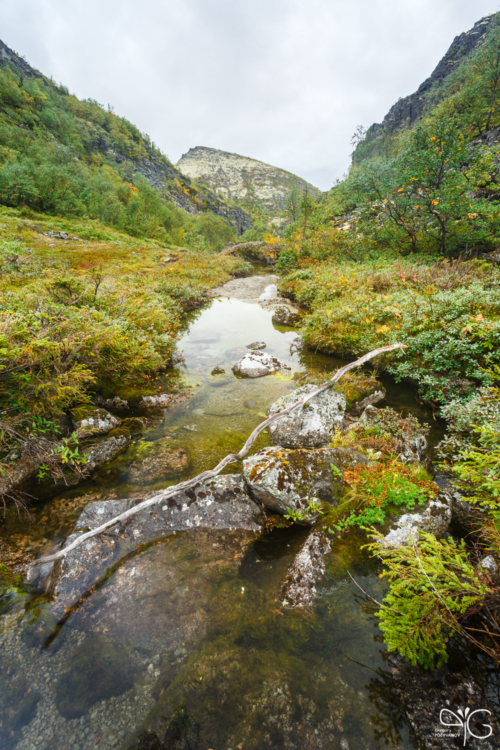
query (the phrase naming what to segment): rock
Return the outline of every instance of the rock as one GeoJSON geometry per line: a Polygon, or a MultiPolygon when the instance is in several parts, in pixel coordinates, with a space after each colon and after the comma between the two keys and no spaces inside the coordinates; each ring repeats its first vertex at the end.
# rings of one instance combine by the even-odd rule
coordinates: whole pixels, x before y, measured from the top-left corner
{"type": "Polygon", "coordinates": [[[179,403],[187,397],[185,393],[162,393],[158,395],[146,395],[142,397],[139,403],[139,406],[149,411],[154,411],[171,408],[174,404],[179,403]]]}
{"type": "Polygon", "coordinates": [[[216,366],[211,372],[211,375],[215,376],[216,375],[225,374],[225,370],[221,367],[220,366],[216,366]]]}
{"type": "Polygon", "coordinates": [[[295,310],[288,307],[284,305],[281,305],[275,309],[272,315],[272,321],[277,324],[285,326],[294,327],[298,325],[301,319],[300,314],[295,310]]]}
{"type": "Polygon", "coordinates": [[[122,399],[116,395],[114,397],[105,399],[101,396],[96,396],[94,401],[98,406],[109,409],[109,408],[116,409],[120,410],[129,408],[129,404],[127,400],[122,399]]]}
{"type": "Polygon", "coordinates": [[[290,608],[306,607],[312,604],[317,594],[315,585],[324,575],[326,571],[324,556],[331,550],[331,542],[322,532],[311,532],[288,571],[282,588],[283,606],[290,608]]]}
{"type": "Polygon", "coordinates": [[[141,461],[138,461],[131,464],[128,475],[129,481],[135,484],[149,484],[164,479],[170,478],[179,475],[188,468],[189,460],[186,452],[182,449],[178,449],[174,451],[170,450],[167,444],[158,445],[152,444],[154,447],[154,453],[141,461]]]}
{"type": "Polygon", "coordinates": [[[385,399],[386,395],[385,389],[380,389],[375,391],[371,394],[355,404],[352,410],[354,414],[361,414],[368,406],[372,406],[377,403],[385,399]]]}
{"type": "Polygon", "coordinates": [[[68,240],[69,236],[68,232],[60,231],[58,235],[59,237],[60,238],[64,240],[68,240]]]}
{"type": "Polygon", "coordinates": [[[498,565],[495,559],[491,554],[481,559],[480,566],[487,571],[493,581],[497,582],[499,578],[499,570],[498,565]]]}
{"type": "Polygon", "coordinates": [[[490,702],[470,674],[459,672],[454,672],[448,667],[427,670],[411,666],[399,656],[390,655],[389,662],[393,680],[400,698],[401,706],[408,722],[414,731],[417,745],[424,750],[449,750],[456,747],[467,747],[467,750],[495,750],[498,746],[498,738],[500,734],[500,726],[490,710],[490,702]],[[477,710],[481,712],[475,715],[469,726],[472,732],[483,739],[478,739],[468,734],[466,744],[464,740],[464,729],[459,711],[473,712],[477,710]],[[444,724],[439,720],[443,709],[448,709],[443,716],[444,724]],[[490,729],[483,725],[491,727],[493,733],[490,737],[490,729]]]}
{"type": "MultiPolygon", "coordinates": [[[[322,448],[314,450],[293,450],[277,447],[269,447],[261,450],[243,461],[244,475],[253,497],[270,509],[284,515],[290,509],[304,511],[310,501],[314,499],[333,504],[339,500],[343,487],[343,480],[334,475],[331,469],[333,463],[340,471],[362,463],[368,465],[369,461],[365,456],[350,449],[332,449],[322,448]]],[[[311,517],[306,523],[313,524],[316,517],[311,517]]]]}
{"type": "Polygon", "coordinates": [[[79,439],[92,435],[105,434],[116,428],[120,424],[121,420],[104,409],[100,408],[91,408],[84,407],[73,410],[72,414],[74,427],[79,439]]]}
{"type": "MultiPolygon", "coordinates": [[[[336,427],[340,426],[343,420],[346,401],[344,396],[331,389],[327,389],[313,398],[302,407],[293,411],[288,415],[271,424],[269,430],[273,443],[290,448],[310,448],[325,447],[329,444],[336,427]]],[[[304,385],[292,393],[282,397],[272,404],[267,414],[271,416],[288,407],[298,400],[304,395],[313,391],[316,386],[312,385],[304,385]]]]}
{"type": "Polygon", "coordinates": [[[290,369],[290,367],[276,358],[264,352],[249,352],[232,367],[233,373],[246,377],[253,378],[262,377],[286,369],[290,369]]]}
{"type": "Polygon", "coordinates": [[[276,284],[271,284],[266,286],[264,292],[260,295],[259,299],[259,303],[268,302],[277,298],[278,294],[278,290],[276,284]]]}
{"type": "Polygon", "coordinates": [[[449,529],[452,516],[451,504],[448,497],[443,494],[439,494],[436,499],[429,501],[423,511],[419,513],[407,514],[402,515],[396,523],[395,527],[385,536],[383,544],[387,546],[399,547],[400,545],[408,543],[413,538],[417,537],[420,530],[433,534],[438,538],[442,537],[449,529]]]}
{"type": "Polygon", "coordinates": [[[266,343],[264,342],[257,341],[247,345],[248,350],[249,349],[256,350],[260,350],[266,348],[266,343]]]}
{"type": "Polygon", "coordinates": [[[123,448],[130,442],[130,437],[123,435],[118,437],[112,436],[102,441],[84,453],[86,460],[85,468],[91,472],[96,468],[111,460],[120,453],[123,448]]]}

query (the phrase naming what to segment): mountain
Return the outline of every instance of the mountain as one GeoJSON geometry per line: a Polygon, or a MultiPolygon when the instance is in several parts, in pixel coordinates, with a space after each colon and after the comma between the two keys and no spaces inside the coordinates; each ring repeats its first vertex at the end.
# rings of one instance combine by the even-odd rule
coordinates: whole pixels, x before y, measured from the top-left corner
{"type": "Polygon", "coordinates": [[[470,56],[483,40],[493,21],[495,13],[481,19],[475,23],[472,29],[457,36],[444,56],[431,74],[419,87],[416,92],[400,99],[393,105],[381,123],[374,123],[368,129],[364,140],[357,147],[353,155],[353,162],[371,155],[376,151],[377,142],[383,141],[385,137],[406,126],[410,126],[422,116],[429,102],[430,95],[435,93],[457,66],[470,56]]]}
{"type": "MultiPolygon", "coordinates": [[[[93,100],[79,100],[63,86],[57,84],[29,65],[26,60],[0,41],[0,71],[3,75],[0,84],[0,141],[4,147],[0,166],[15,164],[18,172],[21,165],[36,148],[38,162],[54,152],[60,146],[58,160],[66,148],[65,158],[71,158],[67,150],[80,162],[82,174],[83,164],[94,170],[104,165],[126,183],[135,183],[137,175],[142,175],[163,199],[188,213],[211,212],[223,218],[240,234],[252,226],[252,219],[242,208],[231,204],[209,189],[197,187],[163,155],[146,134],[141,133],[133,124],[93,100]]],[[[24,190],[23,201],[29,204],[28,191],[24,190]]],[[[36,171],[32,170],[31,179],[36,182],[36,171]]]]}
{"type": "Polygon", "coordinates": [[[258,215],[266,215],[274,224],[280,224],[285,218],[285,204],[293,189],[301,193],[307,188],[313,196],[321,195],[321,191],[290,172],[248,157],[212,148],[198,146],[191,149],[177,162],[176,166],[184,176],[191,179],[198,185],[205,185],[218,195],[239,205],[251,214],[258,215]]]}

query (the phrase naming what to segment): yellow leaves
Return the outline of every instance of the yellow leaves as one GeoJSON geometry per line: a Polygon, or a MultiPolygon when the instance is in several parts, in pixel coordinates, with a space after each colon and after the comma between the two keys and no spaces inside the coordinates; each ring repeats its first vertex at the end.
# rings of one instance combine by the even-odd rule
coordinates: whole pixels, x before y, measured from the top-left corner
{"type": "Polygon", "coordinates": [[[382,325],[381,327],[375,329],[377,334],[384,334],[390,331],[390,327],[386,325],[382,325]]]}
{"type": "Polygon", "coordinates": [[[439,204],[439,201],[435,199],[434,198],[431,202],[431,205],[436,206],[439,204]]]}

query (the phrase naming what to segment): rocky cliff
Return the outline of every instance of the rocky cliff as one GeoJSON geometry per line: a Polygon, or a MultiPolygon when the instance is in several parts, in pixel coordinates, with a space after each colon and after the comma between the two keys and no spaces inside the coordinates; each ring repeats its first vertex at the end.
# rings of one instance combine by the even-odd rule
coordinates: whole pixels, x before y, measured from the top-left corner
{"type": "Polygon", "coordinates": [[[353,155],[353,160],[363,157],[366,151],[366,146],[384,134],[391,133],[407,125],[411,126],[423,113],[426,106],[427,97],[432,88],[440,85],[463,60],[470,55],[482,40],[490,27],[494,14],[483,18],[475,23],[473,28],[455,37],[450,47],[433,72],[419,87],[415,93],[399,99],[391,108],[381,123],[374,123],[368,128],[364,143],[356,149],[353,155]]]}
{"type": "Polygon", "coordinates": [[[197,185],[203,184],[223,198],[239,204],[249,212],[259,212],[263,210],[276,223],[280,223],[284,218],[284,209],[286,201],[294,187],[301,192],[307,187],[312,195],[320,195],[321,191],[295,175],[289,172],[254,159],[208,147],[195,147],[184,154],[176,165],[183,175],[195,181],[197,185]]]}

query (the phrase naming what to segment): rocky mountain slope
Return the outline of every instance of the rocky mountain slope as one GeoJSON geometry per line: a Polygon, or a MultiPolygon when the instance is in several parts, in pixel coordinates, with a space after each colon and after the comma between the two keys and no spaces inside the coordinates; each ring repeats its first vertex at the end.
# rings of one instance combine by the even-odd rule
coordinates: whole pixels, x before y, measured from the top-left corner
{"type": "Polygon", "coordinates": [[[400,99],[393,105],[381,123],[374,123],[368,128],[364,142],[359,144],[353,155],[353,160],[356,161],[372,150],[367,148],[386,135],[393,133],[406,125],[412,125],[423,113],[426,107],[428,96],[432,89],[440,85],[456,68],[465,58],[470,56],[484,38],[491,25],[494,13],[481,19],[475,23],[472,29],[457,36],[444,56],[429,77],[421,84],[416,92],[400,99]]]}
{"type": "MultiPolygon", "coordinates": [[[[105,163],[115,169],[130,176],[137,172],[143,175],[165,200],[173,202],[176,206],[192,214],[207,210],[224,218],[240,235],[252,226],[252,219],[242,208],[232,205],[209,189],[198,188],[161,153],[145,134],[141,134],[132,124],[111,112],[107,112],[95,101],[80,102],[63,86],[58,86],[0,40],[0,69],[11,69],[21,80],[37,79],[46,91],[56,92],[60,96],[62,117],[41,117],[42,101],[33,103],[28,118],[19,125],[25,135],[31,134],[33,144],[40,144],[45,136],[64,145],[74,145],[76,140],[81,146],[78,158],[90,163],[105,163]]],[[[2,92],[0,99],[2,107],[16,106],[19,102],[9,101],[9,92],[2,92]]],[[[7,117],[12,121],[12,113],[7,112],[7,117]]]]}
{"type": "Polygon", "coordinates": [[[321,191],[295,175],[284,170],[251,158],[212,148],[198,146],[191,149],[177,162],[176,166],[184,176],[204,185],[221,197],[239,204],[246,210],[253,213],[263,211],[272,217],[277,224],[283,220],[286,200],[294,188],[301,193],[307,188],[312,195],[320,195],[321,191]]]}

